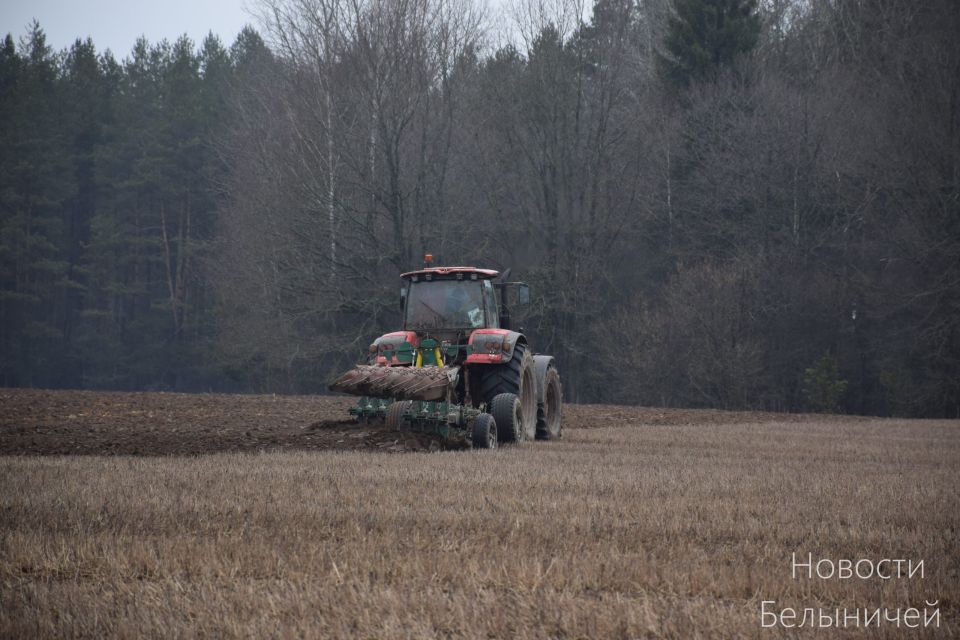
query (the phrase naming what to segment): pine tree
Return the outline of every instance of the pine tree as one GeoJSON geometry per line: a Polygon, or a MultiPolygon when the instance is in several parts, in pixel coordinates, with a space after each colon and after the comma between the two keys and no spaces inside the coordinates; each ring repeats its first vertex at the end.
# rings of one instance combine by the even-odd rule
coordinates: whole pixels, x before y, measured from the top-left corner
{"type": "Polygon", "coordinates": [[[105,388],[136,388],[153,383],[155,333],[162,331],[152,320],[158,313],[153,307],[152,282],[159,281],[158,245],[149,230],[156,224],[149,215],[158,111],[156,105],[160,91],[158,84],[159,68],[164,56],[159,49],[152,49],[142,37],[121,66],[106,58],[104,66],[111,90],[110,117],[104,126],[101,143],[97,150],[96,179],[102,190],[96,212],[90,222],[90,237],[85,260],[90,283],[86,293],[82,345],[86,367],[84,385],[105,388]]]}
{"type": "Polygon", "coordinates": [[[63,141],[57,61],[39,24],[34,22],[27,37],[21,41],[21,53],[15,54],[8,37],[3,48],[3,81],[16,89],[3,103],[5,128],[0,185],[0,314],[3,328],[0,337],[0,380],[5,384],[33,385],[52,384],[46,375],[55,372],[60,364],[62,329],[58,317],[57,294],[61,289],[67,266],[61,251],[64,235],[61,208],[71,189],[70,173],[64,161],[67,156],[63,141]]]}
{"type": "Polygon", "coordinates": [[[674,0],[673,13],[669,21],[668,30],[664,44],[667,51],[659,56],[660,68],[663,77],[677,87],[685,87],[694,82],[713,79],[723,67],[731,65],[738,57],[752,50],[757,43],[760,31],[760,21],[756,11],[756,0],[674,0]]]}
{"type": "Polygon", "coordinates": [[[58,386],[78,386],[82,384],[83,359],[76,342],[84,310],[88,278],[86,247],[89,243],[91,222],[96,214],[102,188],[97,179],[97,151],[101,144],[104,123],[109,113],[109,94],[93,40],[82,41],[78,39],[63,58],[60,85],[64,97],[62,119],[65,149],[70,167],[70,192],[64,202],[61,214],[63,222],[64,235],[60,253],[66,264],[66,271],[61,282],[59,325],[62,336],[61,356],[67,366],[60,367],[64,376],[54,383],[58,386]]]}

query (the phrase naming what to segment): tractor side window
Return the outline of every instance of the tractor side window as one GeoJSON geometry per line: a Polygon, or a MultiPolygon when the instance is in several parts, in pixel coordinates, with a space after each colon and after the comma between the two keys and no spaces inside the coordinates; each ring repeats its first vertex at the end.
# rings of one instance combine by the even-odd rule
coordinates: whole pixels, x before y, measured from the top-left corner
{"type": "Polygon", "coordinates": [[[499,316],[497,308],[496,299],[494,292],[494,288],[490,280],[483,280],[483,284],[487,318],[487,327],[492,328],[499,328],[499,316]]]}

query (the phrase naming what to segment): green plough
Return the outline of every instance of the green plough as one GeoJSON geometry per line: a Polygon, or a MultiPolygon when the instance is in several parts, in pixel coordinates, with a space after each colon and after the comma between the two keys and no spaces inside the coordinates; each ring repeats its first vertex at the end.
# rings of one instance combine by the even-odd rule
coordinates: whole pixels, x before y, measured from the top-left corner
{"type": "Polygon", "coordinates": [[[439,401],[428,401],[394,400],[365,397],[361,397],[356,405],[350,407],[349,413],[357,418],[359,423],[370,423],[374,421],[385,421],[388,427],[392,429],[434,434],[438,435],[452,442],[458,442],[470,439],[474,421],[482,412],[478,409],[458,404],[439,401]]]}
{"type": "Polygon", "coordinates": [[[357,418],[357,421],[362,424],[374,421],[383,421],[386,417],[389,406],[392,404],[392,400],[388,399],[374,398],[364,396],[359,398],[358,402],[356,405],[349,408],[349,413],[357,418]]]}

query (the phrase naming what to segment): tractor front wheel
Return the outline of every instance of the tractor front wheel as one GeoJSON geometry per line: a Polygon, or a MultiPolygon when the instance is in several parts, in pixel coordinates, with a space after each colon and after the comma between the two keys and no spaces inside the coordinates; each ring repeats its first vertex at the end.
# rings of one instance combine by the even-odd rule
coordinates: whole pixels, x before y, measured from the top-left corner
{"type": "Polygon", "coordinates": [[[506,393],[514,394],[519,398],[522,419],[517,423],[521,430],[517,437],[504,436],[505,428],[498,416],[494,413],[501,436],[501,440],[533,440],[536,434],[537,412],[537,385],[533,358],[525,343],[517,343],[514,348],[510,361],[499,365],[483,365],[480,382],[480,396],[492,407],[496,396],[506,393]]]}

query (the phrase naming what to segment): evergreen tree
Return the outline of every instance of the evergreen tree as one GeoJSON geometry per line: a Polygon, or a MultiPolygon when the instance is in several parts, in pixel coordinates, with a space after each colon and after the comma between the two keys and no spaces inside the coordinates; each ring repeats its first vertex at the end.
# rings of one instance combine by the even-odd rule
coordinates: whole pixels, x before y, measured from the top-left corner
{"type": "Polygon", "coordinates": [[[756,12],[757,0],[674,0],[673,14],[670,18],[665,43],[666,53],[659,56],[661,73],[669,82],[679,87],[685,87],[694,82],[715,78],[720,69],[733,63],[737,57],[751,51],[757,43],[760,31],[760,20],[756,12]]]}
{"type": "Polygon", "coordinates": [[[160,254],[155,221],[151,215],[153,183],[156,179],[155,158],[160,113],[157,105],[161,91],[159,80],[165,50],[161,45],[153,48],[141,37],[123,65],[111,68],[111,82],[115,83],[111,107],[112,117],[104,128],[102,145],[98,148],[97,180],[104,191],[92,220],[86,258],[91,284],[87,292],[83,343],[86,365],[86,385],[109,388],[140,387],[156,383],[157,337],[163,330],[153,301],[160,288],[160,254]]]}
{"type": "Polygon", "coordinates": [[[70,192],[63,204],[62,213],[64,236],[60,253],[66,263],[66,271],[61,282],[62,291],[58,304],[62,305],[59,319],[62,344],[60,354],[65,363],[60,367],[62,377],[52,383],[56,386],[82,386],[84,357],[78,352],[76,341],[80,320],[84,310],[85,292],[88,285],[88,266],[85,262],[85,250],[90,241],[90,227],[97,210],[101,187],[97,179],[97,152],[102,142],[102,129],[110,111],[110,98],[100,62],[92,40],[83,41],[77,40],[63,59],[60,85],[64,97],[62,120],[65,149],[70,165],[70,192]]]}
{"type": "Polygon", "coordinates": [[[57,61],[39,24],[34,22],[27,37],[21,41],[20,55],[13,53],[9,37],[3,49],[3,81],[16,88],[8,102],[4,100],[4,144],[0,208],[0,315],[3,327],[0,339],[0,358],[3,384],[48,385],[60,365],[62,327],[56,315],[63,308],[56,305],[67,271],[67,264],[63,253],[64,231],[61,213],[63,203],[70,193],[70,173],[64,161],[69,156],[64,146],[57,61]]]}

